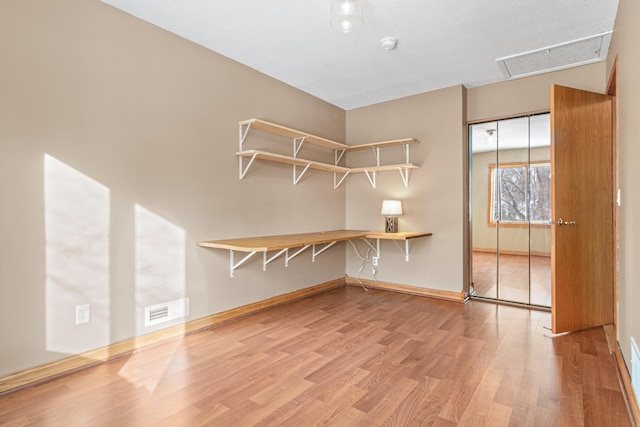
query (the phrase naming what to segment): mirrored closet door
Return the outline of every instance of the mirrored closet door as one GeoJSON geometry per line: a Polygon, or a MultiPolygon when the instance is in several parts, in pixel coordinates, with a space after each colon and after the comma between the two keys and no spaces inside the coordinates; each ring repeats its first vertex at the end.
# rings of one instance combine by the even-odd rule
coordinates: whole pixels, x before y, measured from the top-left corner
{"type": "Polygon", "coordinates": [[[550,119],[548,113],[469,125],[470,204],[472,263],[472,295],[479,298],[485,298],[536,306],[550,307],[551,303],[551,218],[550,119]]]}

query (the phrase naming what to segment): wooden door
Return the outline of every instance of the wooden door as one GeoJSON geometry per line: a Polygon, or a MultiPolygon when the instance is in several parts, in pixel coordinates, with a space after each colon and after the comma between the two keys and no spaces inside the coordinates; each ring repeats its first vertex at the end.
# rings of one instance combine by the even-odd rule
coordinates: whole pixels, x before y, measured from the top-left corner
{"type": "Polygon", "coordinates": [[[613,322],[614,302],[614,243],[613,220],[612,97],[554,85],[551,89],[552,179],[552,210],[555,222],[552,231],[552,332],[559,333],[584,329],[613,322]]]}

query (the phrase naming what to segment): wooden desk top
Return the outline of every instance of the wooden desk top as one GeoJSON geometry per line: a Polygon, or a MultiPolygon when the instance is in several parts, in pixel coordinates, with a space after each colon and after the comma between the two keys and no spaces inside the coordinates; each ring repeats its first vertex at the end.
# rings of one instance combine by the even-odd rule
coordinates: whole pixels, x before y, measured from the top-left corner
{"type": "Polygon", "coordinates": [[[391,240],[405,240],[417,238],[422,237],[431,236],[433,233],[417,232],[406,232],[390,233],[379,231],[367,231],[365,237],[368,238],[380,239],[391,240]]]}
{"type": "Polygon", "coordinates": [[[393,240],[404,240],[427,236],[429,236],[433,233],[410,232],[390,233],[375,231],[349,230],[337,230],[331,231],[297,234],[268,236],[198,242],[199,246],[204,247],[217,248],[241,251],[246,252],[265,252],[309,245],[321,244],[366,238],[393,240]]]}

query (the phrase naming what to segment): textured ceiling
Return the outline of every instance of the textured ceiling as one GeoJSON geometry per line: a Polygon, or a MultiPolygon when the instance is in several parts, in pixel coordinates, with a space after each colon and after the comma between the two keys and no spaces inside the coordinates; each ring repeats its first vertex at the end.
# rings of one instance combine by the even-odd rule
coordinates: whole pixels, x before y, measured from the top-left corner
{"type": "MultiPolygon", "coordinates": [[[[619,0],[494,0],[490,1],[456,0],[361,0],[363,25],[348,35],[330,28],[330,0],[303,1],[299,0],[101,0],[122,10],[347,110],[380,102],[460,84],[471,87],[506,79],[496,60],[609,32],[613,29],[619,0]],[[397,37],[397,49],[385,51],[379,41],[388,36],[397,37]]],[[[599,55],[606,54],[609,42],[607,38],[599,55]]],[[[576,55],[568,51],[567,58],[576,55]]]]}

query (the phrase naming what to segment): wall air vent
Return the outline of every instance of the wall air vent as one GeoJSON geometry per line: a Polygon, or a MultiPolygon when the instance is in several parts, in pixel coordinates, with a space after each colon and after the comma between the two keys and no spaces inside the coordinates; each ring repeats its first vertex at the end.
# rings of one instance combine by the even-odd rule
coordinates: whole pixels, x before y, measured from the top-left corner
{"type": "Polygon", "coordinates": [[[189,298],[184,298],[164,303],[145,307],[144,313],[145,319],[144,326],[146,327],[183,317],[188,316],[189,312],[189,298]]]}
{"type": "Polygon", "coordinates": [[[600,34],[523,53],[499,58],[496,61],[502,72],[507,79],[524,77],[602,61],[606,59],[612,35],[612,31],[600,34]]]}

